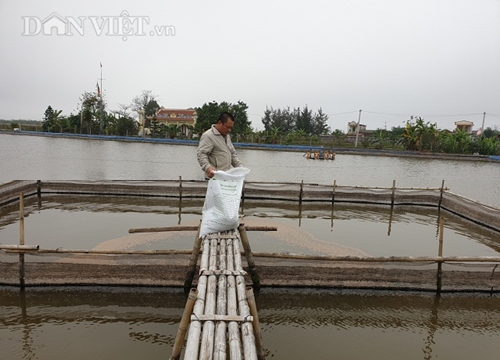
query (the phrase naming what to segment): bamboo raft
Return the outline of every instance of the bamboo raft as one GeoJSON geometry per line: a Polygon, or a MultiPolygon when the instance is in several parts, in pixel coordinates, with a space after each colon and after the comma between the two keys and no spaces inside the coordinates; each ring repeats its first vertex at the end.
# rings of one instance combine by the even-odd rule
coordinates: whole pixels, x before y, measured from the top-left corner
{"type": "MultiPolygon", "coordinates": [[[[241,245],[245,248],[246,234],[243,224],[237,229],[221,233],[207,235],[197,241],[201,245],[202,251],[197,288],[190,291],[170,359],[179,359],[187,330],[188,332],[184,356],[184,360],[205,359],[228,359],[260,360],[265,358],[263,348],[257,311],[252,287],[246,286],[245,277],[248,273],[243,270],[241,256],[241,245]]],[[[255,268],[250,252],[246,254],[250,271],[255,268]]],[[[196,263],[197,253],[195,242],[192,261],[196,263]]]]}

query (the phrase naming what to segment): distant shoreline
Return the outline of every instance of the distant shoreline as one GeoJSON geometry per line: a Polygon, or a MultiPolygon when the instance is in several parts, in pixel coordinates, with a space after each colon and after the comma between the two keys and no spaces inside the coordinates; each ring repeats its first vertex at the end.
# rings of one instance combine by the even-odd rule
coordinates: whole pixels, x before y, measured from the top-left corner
{"type": "MultiPolygon", "coordinates": [[[[492,157],[485,155],[453,154],[437,153],[422,151],[422,152],[402,150],[383,150],[360,148],[350,148],[300,145],[257,144],[255,143],[233,143],[236,148],[260,150],[302,152],[311,150],[332,149],[338,154],[397,157],[403,157],[429,159],[457,160],[466,161],[496,162],[500,164],[500,157],[492,157]]],[[[148,138],[106,135],[77,134],[65,133],[53,133],[29,131],[21,131],[17,132],[11,131],[0,131],[0,135],[29,136],[39,136],[57,138],[88,140],[121,141],[126,142],[151,143],[175,145],[197,146],[199,141],[195,140],[172,139],[158,138],[148,138]]]]}

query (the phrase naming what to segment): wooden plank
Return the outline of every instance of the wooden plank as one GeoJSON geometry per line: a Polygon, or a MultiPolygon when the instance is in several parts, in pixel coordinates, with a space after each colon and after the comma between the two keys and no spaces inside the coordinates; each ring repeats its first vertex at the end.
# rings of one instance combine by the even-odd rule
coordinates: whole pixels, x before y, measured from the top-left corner
{"type": "Polygon", "coordinates": [[[252,315],[243,316],[239,315],[230,315],[208,314],[204,314],[202,315],[191,315],[191,321],[198,321],[202,322],[209,321],[221,321],[228,322],[232,321],[237,322],[252,322],[254,318],[252,315]]]}

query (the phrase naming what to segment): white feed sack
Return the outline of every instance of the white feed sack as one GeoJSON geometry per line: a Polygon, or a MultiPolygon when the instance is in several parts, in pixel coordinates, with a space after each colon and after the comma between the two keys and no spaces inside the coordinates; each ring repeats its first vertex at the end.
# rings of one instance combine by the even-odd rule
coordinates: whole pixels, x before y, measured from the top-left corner
{"type": "Polygon", "coordinates": [[[242,190],[244,181],[251,169],[242,167],[238,167],[225,171],[216,171],[214,177],[208,181],[207,191],[205,201],[203,208],[202,220],[200,232],[200,237],[210,234],[237,228],[239,224],[239,209],[242,190]]]}

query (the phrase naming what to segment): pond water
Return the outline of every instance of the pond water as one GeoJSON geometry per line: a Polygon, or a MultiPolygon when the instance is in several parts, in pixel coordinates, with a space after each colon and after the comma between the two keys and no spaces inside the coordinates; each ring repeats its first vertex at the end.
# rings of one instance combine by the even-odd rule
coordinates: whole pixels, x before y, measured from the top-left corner
{"type": "MultiPolygon", "coordinates": [[[[196,161],[196,147],[192,146],[149,143],[57,138],[4,134],[0,133],[0,183],[15,180],[177,180],[181,176],[185,180],[200,179],[204,177],[196,161]]],[[[334,180],[340,185],[379,187],[391,187],[394,179],[397,187],[440,187],[443,181],[455,193],[500,208],[500,162],[485,162],[469,161],[338,154],[334,161],[319,161],[306,159],[301,152],[292,152],[239,149],[238,152],[245,166],[251,169],[246,181],[297,182],[303,181],[308,183],[333,184],[334,180]]]]}
{"type": "MultiPolygon", "coordinates": [[[[264,288],[256,299],[268,359],[467,359],[497,359],[500,351],[500,296],[480,294],[445,294],[437,298],[431,293],[372,292],[316,289],[312,290],[268,289],[264,288]]],[[[133,288],[29,288],[23,293],[16,288],[0,287],[0,359],[164,359],[169,357],[185,303],[181,289],[133,288]]],[[[282,229],[280,234],[252,233],[250,238],[253,252],[323,253],[337,244],[375,256],[435,256],[437,252],[437,210],[431,208],[368,206],[336,205],[333,213],[330,206],[300,209],[295,205],[267,205],[245,202],[244,208],[245,220],[277,225],[282,229]]],[[[0,183],[18,179],[65,180],[116,180],[202,179],[195,160],[196,147],[72,139],[53,139],[44,137],[0,134],[0,183]]],[[[306,160],[300,153],[253,150],[239,150],[242,160],[251,170],[248,181],[305,182],[345,185],[390,187],[395,179],[398,187],[440,187],[442,179],[456,193],[500,208],[500,164],[458,161],[350,155],[338,155],[335,161],[326,162],[306,160]]],[[[179,202],[154,199],[53,197],[43,196],[41,206],[32,198],[26,200],[26,243],[48,248],[93,248],[128,236],[128,228],[199,224],[202,201],[183,202],[181,211],[179,202]]],[[[500,235],[445,213],[444,252],[445,256],[496,256],[500,250],[500,235]]],[[[16,244],[19,238],[18,207],[13,205],[0,208],[0,244],[16,244]]],[[[128,248],[191,249],[193,234],[178,234],[167,239],[152,239],[131,244],[128,248]]]]}

